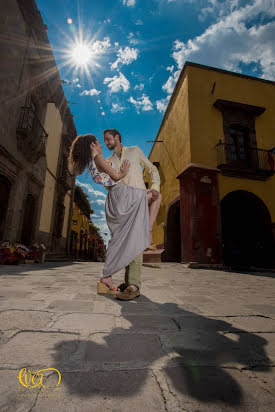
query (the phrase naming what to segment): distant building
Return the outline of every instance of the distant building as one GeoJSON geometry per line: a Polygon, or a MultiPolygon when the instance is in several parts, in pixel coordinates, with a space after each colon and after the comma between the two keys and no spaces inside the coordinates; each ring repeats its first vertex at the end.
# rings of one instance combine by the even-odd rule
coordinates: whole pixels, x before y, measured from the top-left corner
{"type": "Polygon", "coordinates": [[[106,250],[103,239],[99,233],[98,229],[93,223],[81,205],[74,201],[73,207],[72,224],[71,228],[70,251],[70,255],[75,258],[81,258],[93,261],[97,261],[99,257],[100,258],[104,259],[106,250]]]}
{"type": "Polygon", "coordinates": [[[158,168],[161,178],[161,189],[163,201],[153,233],[153,241],[165,249],[163,259],[173,261],[210,263],[224,263],[231,265],[269,266],[274,265],[275,250],[274,246],[275,228],[275,179],[274,175],[275,131],[275,82],[243,75],[187,62],[183,69],[167,108],[149,158],[158,168]]]}
{"type": "Polygon", "coordinates": [[[72,256],[77,257],[81,257],[83,258],[88,257],[89,237],[89,232],[90,220],[89,216],[85,216],[85,211],[78,206],[75,201],[73,204],[73,211],[71,227],[71,236],[70,251],[72,256]]]}
{"type": "Polygon", "coordinates": [[[77,134],[72,115],[65,98],[56,64],[43,21],[34,1],[12,0],[5,3],[1,9],[1,18],[0,33],[1,37],[0,50],[1,57],[0,68],[0,188],[0,240],[14,242],[19,241],[27,245],[36,242],[45,244],[48,254],[66,252],[69,246],[73,200],[74,180],[67,168],[67,158],[70,145],[77,134]]]}

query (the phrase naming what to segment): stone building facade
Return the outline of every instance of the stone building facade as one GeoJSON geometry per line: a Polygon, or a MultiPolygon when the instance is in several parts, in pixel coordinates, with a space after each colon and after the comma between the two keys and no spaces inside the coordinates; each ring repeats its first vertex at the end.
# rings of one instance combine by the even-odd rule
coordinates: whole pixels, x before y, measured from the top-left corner
{"type": "Polygon", "coordinates": [[[62,84],[43,21],[34,1],[10,0],[1,8],[0,27],[0,100],[0,236],[0,240],[14,242],[22,242],[27,245],[36,242],[45,244],[48,253],[65,252],[69,248],[69,243],[75,179],[69,172],[67,166],[67,158],[70,146],[77,133],[71,113],[62,88],[62,84]]]}

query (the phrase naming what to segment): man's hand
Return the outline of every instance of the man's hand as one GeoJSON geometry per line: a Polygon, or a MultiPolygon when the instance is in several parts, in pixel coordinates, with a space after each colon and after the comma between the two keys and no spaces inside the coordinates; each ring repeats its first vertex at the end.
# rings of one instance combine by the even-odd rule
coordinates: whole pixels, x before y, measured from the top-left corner
{"type": "Polygon", "coordinates": [[[152,195],[152,200],[157,200],[158,196],[159,196],[159,192],[157,190],[153,189],[149,189],[148,191],[147,189],[147,193],[151,193],[152,195]]]}

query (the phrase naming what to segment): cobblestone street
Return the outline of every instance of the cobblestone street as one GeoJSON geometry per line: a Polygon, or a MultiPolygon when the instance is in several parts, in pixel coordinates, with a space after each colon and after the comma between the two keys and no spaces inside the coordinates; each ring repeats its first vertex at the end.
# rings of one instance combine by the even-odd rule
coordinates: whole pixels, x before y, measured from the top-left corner
{"type": "MultiPolygon", "coordinates": [[[[181,264],[171,263],[143,266],[142,297],[130,302],[121,302],[111,297],[96,294],[96,282],[103,267],[102,263],[66,262],[38,265],[0,266],[0,320],[1,332],[0,411],[14,411],[174,411],[273,411],[275,403],[275,384],[274,375],[275,353],[275,317],[274,274],[243,273],[190,269],[181,264]],[[32,372],[55,367],[61,374],[61,382],[57,391],[51,390],[56,386],[58,375],[54,369],[44,373],[43,384],[47,389],[40,385],[35,388],[24,388],[18,381],[19,371],[24,367],[32,372]]],[[[116,285],[124,278],[122,271],[114,277],[116,285]]]]}

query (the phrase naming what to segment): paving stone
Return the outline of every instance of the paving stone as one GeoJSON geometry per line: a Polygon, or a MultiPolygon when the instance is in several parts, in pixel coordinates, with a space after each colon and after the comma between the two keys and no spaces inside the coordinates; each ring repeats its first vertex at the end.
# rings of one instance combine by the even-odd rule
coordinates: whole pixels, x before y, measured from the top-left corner
{"type": "Polygon", "coordinates": [[[26,296],[31,294],[31,292],[21,291],[15,290],[11,291],[13,290],[3,291],[3,289],[0,293],[0,299],[7,298],[25,298],[26,296]]]}
{"type": "Polygon", "coordinates": [[[275,334],[275,320],[269,318],[257,316],[249,316],[247,317],[241,317],[227,318],[232,324],[233,325],[242,329],[246,331],[253,332],[274,332],[275,334]]]}
{"type": "Polygon", "coordinates": [[[20,396],[20,385],[17,377],[19,373],[19,369],[17,370],[0,370],[0,410],[3,412],[12,412],[16,411],[21,412],[29,412],[35,403],[35,396],[26,396],[24,397],[20,396]]]}
{"type": "Polygon", "coordinates": [[[76,351],[78,335],[73,334],[42,332],[21,332],[14,336],[6,343],[0,346],[0,359],[8,365],[16,365],[20,369],[26,365],[39,365],[45,368],[51,367],[55,367],[55,359],[53,359],[54,354],[58,353],[58,360],[66,359],[76,351]]]}
{"type": "Polygon", "coordinates": [[[98,314],[75,313],[71,314],[67,314],[63,315],[54,323],[53,328],[61,329],[66,330],[84,330],[90,333],[100,331],[104,332],[111,331],[114,326],[114,318],[112,315],[98,314]]]}
{"type": "Polygon", "coordinates": [[[51,315],[50,313],[35,311],[30,311],[24,310],[26,311],[11,310],[13,311],[5,311],[0,314],[0,330],[15,329],[23,330],[26,329],[38,329],[43,328],[47,326],[51,319],[51,315]]]}
{"type": "MultiPolygon", "coordinates": [[[[139,412],[144,410],[161,412],[166,410],[160,390],[152,373],[147,370],[133,370],[129,371],[112,371],[104,372],[98,371],[66,373],[62,373],[62,378],[60,386],[60,396],[44,398],[38,396],[35,410],[44,412],[52,410],[69,411],[70,412],[80,411],[89,412],[94,411],[101,412],[112,411],[114,412],[127,411],[139,412]]],[[[46,383],[50,385],[52,379],[55,384],[54,377],[50,377],[46,383]]]]}
{"type": "Polygon", "coordinates": [[[130,332],[136,333],[137,332],[143,332],[152,333],[168,331],[175,331],[178,329],[176,324],[171,318],[162,316],[152,315],[132,315],[126,314],[121,319],[121,326],[125,332],[129,333],[130,332]]]}
{"type": "Polygon", "coordinates": [[[80,312],[91,312],[92,308],[92,302],[88,300],[56,300],[51,302],[48,306],[49,309],[60,311],[64,311],[69,312],[67,311],[80,312]]]}
{"type": "MultiPolygon", "coordinates": [[[[0,379],[0,411],[65,410],[103,411],[154,410],[203,412],[240,410],[250,412],[273,411],[275,348],[274,331],[275,311],[274,278],[266,275],[205,270],[193,270],[176,263],[161,263],[158,269],[143,267],[142,296],[131,302],[121,302],[111,296],[97,295],[96,283],[104,265],[92,262],[78,262],[69,264],[48,263],[30,267],[5,267],[0,265],[0,288],[6,295],[0,294],[0,309],[10,311],[0,313],[0,322],[5,330],[0,333],[0,355],[2,367],[15,369],[4,372],[4,378],[0,379]],[[36,406],[27,398],[17,399],[17,387],[13,386],[20,368],[27,365],[32,371],[36,368],[58,368],[62,374],[62,397],[38,396],[36,406]],[[22,328],[44,329],[36,332],[15,332],[18,326],[22,328]],[[55,329],[65,330],[63,334],[55,329]]],[[[113,277],[117,285],[123,280],[123,270],[113,277]]],[[[54,375],[46,380],[54,381],[54,375]]]]}
{"type": "Polygon", "coordinates": [[[175,394],[181,405],[186,405],[187,411],[205,411],[209,412],[230,411],[244,411],[248,412],[255,411],[271,411],[275,401],[274,395],[266,392],[254,381],[241,372],[229,369],[214,367],[196,367],[196,365],[191,365],[187,367],[168,368],[163,371],[171,392],[175,394]]]}
{"type": "Polygon", "coordinates": [[[117,365],[137,364],[151,363],[163,356],[164,354],[161,348],[160,341],[157,335],[136,333],[130,334],[110,333],[112,334],[96,334],[89,337],[85,351],[85,361],[90,365],[112,364],[117,365]]]}

